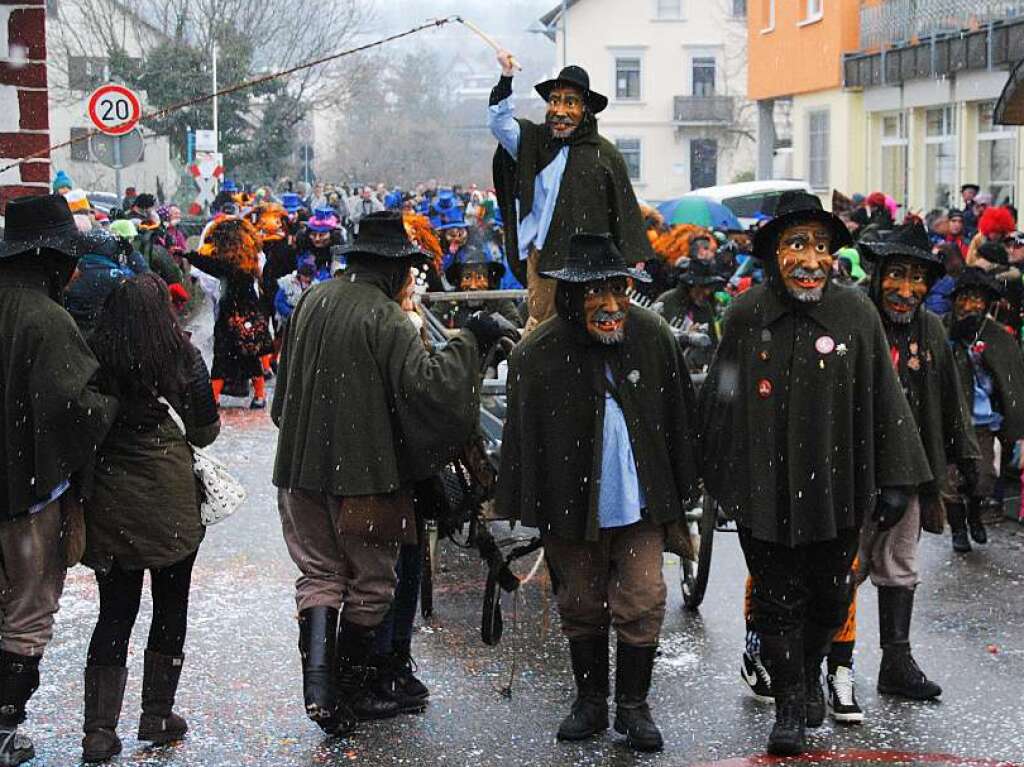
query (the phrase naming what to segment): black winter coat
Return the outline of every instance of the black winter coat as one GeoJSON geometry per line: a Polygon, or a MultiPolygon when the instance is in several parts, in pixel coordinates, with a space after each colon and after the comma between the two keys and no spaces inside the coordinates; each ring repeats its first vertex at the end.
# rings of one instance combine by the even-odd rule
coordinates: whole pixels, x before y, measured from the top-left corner
{"type": "Polygon", "coordinates": [[[914,488],[932,480],[932,473],[909,407],[891,362],[888,343],[876,308],[860,290],[830,285],[819,303],[802,305],[781,295],[780,290],[768,284],[753,287],[734,302],[726,314],[723,338],[701,393],[702,450],[705,486],[731,516],[757,539],[792,546],[836,539],[842,531],[860,528],[865,514],[872,510],[880,487],[914,488]]]}
{"type": "MultiPolygon", "coordinates": [[[[999,435],[1008,444],[1024,437],[1024,358],[1013,336],[998,324],[986,318],[981,327],[978,340],[983,343],[982,362],[992,378],[994,389],[993,409],[1004,417],[999,435]]],[[[953,341],[952,345],[968,415],[973,411],[973,370],[967,347],[962,343],[953,341]]]]}

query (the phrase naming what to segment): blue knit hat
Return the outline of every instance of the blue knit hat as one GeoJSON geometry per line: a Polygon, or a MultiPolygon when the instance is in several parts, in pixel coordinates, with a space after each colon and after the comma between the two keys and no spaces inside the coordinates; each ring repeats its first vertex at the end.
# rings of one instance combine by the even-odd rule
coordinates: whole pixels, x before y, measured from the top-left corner
{"type": "Polygon", "coordinates": [[[73,189],[74,185],[71,179],[64,170],[57,171],[57,173],[52,183],[52,189],[54,193],[58,193],[61,188],[73,189]]]}

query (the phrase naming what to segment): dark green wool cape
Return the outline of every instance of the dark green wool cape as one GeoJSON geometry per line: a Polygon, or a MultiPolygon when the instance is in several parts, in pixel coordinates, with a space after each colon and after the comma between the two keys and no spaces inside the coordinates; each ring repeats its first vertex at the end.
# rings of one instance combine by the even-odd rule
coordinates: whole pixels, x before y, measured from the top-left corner
{"type": "MultiPolygon", "coordinates": [[[[1004,417],[999,434],[1004,441],[1011,443],[1024,437],[1024,358],[1013,336],[994,321],[985,318],[977,340],[983,343],[982,362],[992,378],[994,388],[993,409],[1004,417]]],[[[973,374],[967,348],[961,343],[953,343],[953,349],[960,375],[960,383],[969,415],[972,411],[973,399],[973,374]]]]}
{"type": "Polygon", "coordinates": [[[801,304],[782,295],[780,288],[767,284],[753,287],[734,302],[726,314],[723,338],[700,395],[701,436],[705,486],[731,516],[760,540],[793,546],[836,539],[840,531],[859,528],[866,513],[872,510],[878,489],[888,487],[914,488],[932,480],[928,459],[890,358],[889,346],[877,311],[867,296],[857,289],[830,285],[817,304],[801,304]]]}
{"type": "Polygon", "coordinates": [[[541,324],[511,354],[508,378],[508,410],[503,436],[497,499],[498,513],[550,534],[577,541],[598,539],[598,512],[605,392],[605,368],[610,367],[627,425],[639,480],[647,502],[646,517],[657,524],[681,521],[686,500],[696,497],[698,484],[693,390],[679,347],[665,321],[648,311],[632,305],[628,310],[623,343],[606,347],[589,339],[584,329],[560,315],[541,324]]]}
{"type": "Polygon", "coordinates": [[[117,399],[101,395],[93,380],[100,367],[70,315],[50,297],[49,282],[43,271],[19,270],[6,266],[0,269],[0,430],[0,483],[5,489],[0,496],[0,519],[10,519],[27,512],[30,507],[48,498],[56,486],[91,467],[98,444],[102,442],[117,413],[117,399]]]}
{"type": "Polygon", "coordinates": [[[469,438],[478,420],[478,347],[470,333],[459,333],[443,350],[428,354],[417,331],[396,302],[389,297],[387,279],[361,274],[356,282],[349,276],[326,281],[308,290],[295,308],[281,356],[271,415],[280,430],[273,483],[280,488],[320,492],[343,497],[388,494],[435,474],[469,438]]]}
{"type": "MultiPolygon", "coordinates": [[[[539,271],[562,269],[572,235],[578,233],[609,233],[628,263],[637,263],[654,257],[625,162],[615,146],[597,133],[595,120],[589,116],[569,141],[570,149],[551,223],[539,260],[539,271]]],[[[519,118],[520,140],[518,156],[514,158],[500,145],[494,157],[493,174],[499,207],[506,225],[504,229],[506,251],[509,263],[520,282],[526,285],[526,262],[519,259],[518,228],[513,223],[525,219],[532,211],[536,178],[555,156],[562,144],[553,139],[547,126],[519,118]]]]}

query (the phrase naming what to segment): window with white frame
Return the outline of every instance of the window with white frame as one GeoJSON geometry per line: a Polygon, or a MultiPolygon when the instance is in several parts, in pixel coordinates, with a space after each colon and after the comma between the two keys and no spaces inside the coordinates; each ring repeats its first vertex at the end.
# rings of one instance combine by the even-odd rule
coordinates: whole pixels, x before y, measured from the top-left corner
{"type": "Polygon", "coordinates": [[[656,6],[656,19],[678,20],[682,18],[682,0],[655,0],[656,6]]]}
{"type": "Polygon", "coordinates": [[[954,108],[950,106],[925,109],[926,136],[925,141],[925,183],[926,203],[929,208],[947,208],[954,204],[954,191],[956,171],[956,133],[954,108]]]}
{"type": "Polygon", "coordinates": [[[765,21],[765,24],[761,32],[769,32],[775,29],[775,0],[759,0],[762,4],[762,17],[765,21]]]}
{"type": "Polygon", "coordinates": [[[907,180],[909,143],[908,138],[906,113],[902,112],[886,113],[880,116],[881,146],[881,189],[906,208],[907,204],[907,180]]]}
{"type": "Polygon", "coordinates": [[[691,66],[692,74],[692,96],[714,96],[716,91],[716,59],[712,57],[701,56],[693,58],[691,66]]]}
{"type": "Polygon", "coordinates": [[[815,20],[821,18],[823,14],[823,0],[805,0],[806,8],[805,20],[815,20]]]}
{"type": "Polygon", "coordinates": [[[808,181],[813,189],[818,190],[828,189],[829,183],[829,169],[830,112],[825,108],[808,112],[808,150],[807,159],[808,181]]]}
{"type": "Polygon", "coordinates": [[[615,94],[617,100],[639,100],[641,96],[641,58],[637,56],[617,56],[615,60],[615,94]]]}
{"type": "Polygon", "coordinates": [[[995,101],[988,101],[977,104],[978,114],[978,183],[983,192],[991,194],[996,204],[1015,203],[1016,156],[1016,130],[1010,126],[995,124],[993,120],[995,101]]]}
{"type": "Polygon", "coordinates": [[[642,179],[642,141],[638,138],[616,138],[615,144],[625,162],[631,180],[636,181],[642,179]]]}

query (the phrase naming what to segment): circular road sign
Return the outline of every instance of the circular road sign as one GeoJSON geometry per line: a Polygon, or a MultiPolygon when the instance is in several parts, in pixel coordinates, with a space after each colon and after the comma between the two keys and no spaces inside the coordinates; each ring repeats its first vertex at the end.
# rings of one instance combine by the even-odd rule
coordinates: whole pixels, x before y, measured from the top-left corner
{"type": "Polygon", "coordinates": [[[93,124],[102,132],[109,135],[123,135],[131,131],[137,124],[141,116],[141,106],[139,98],[127,87],[116,84],[106,84],[94,91],[88,102],[88,115],[93,124]]]}

